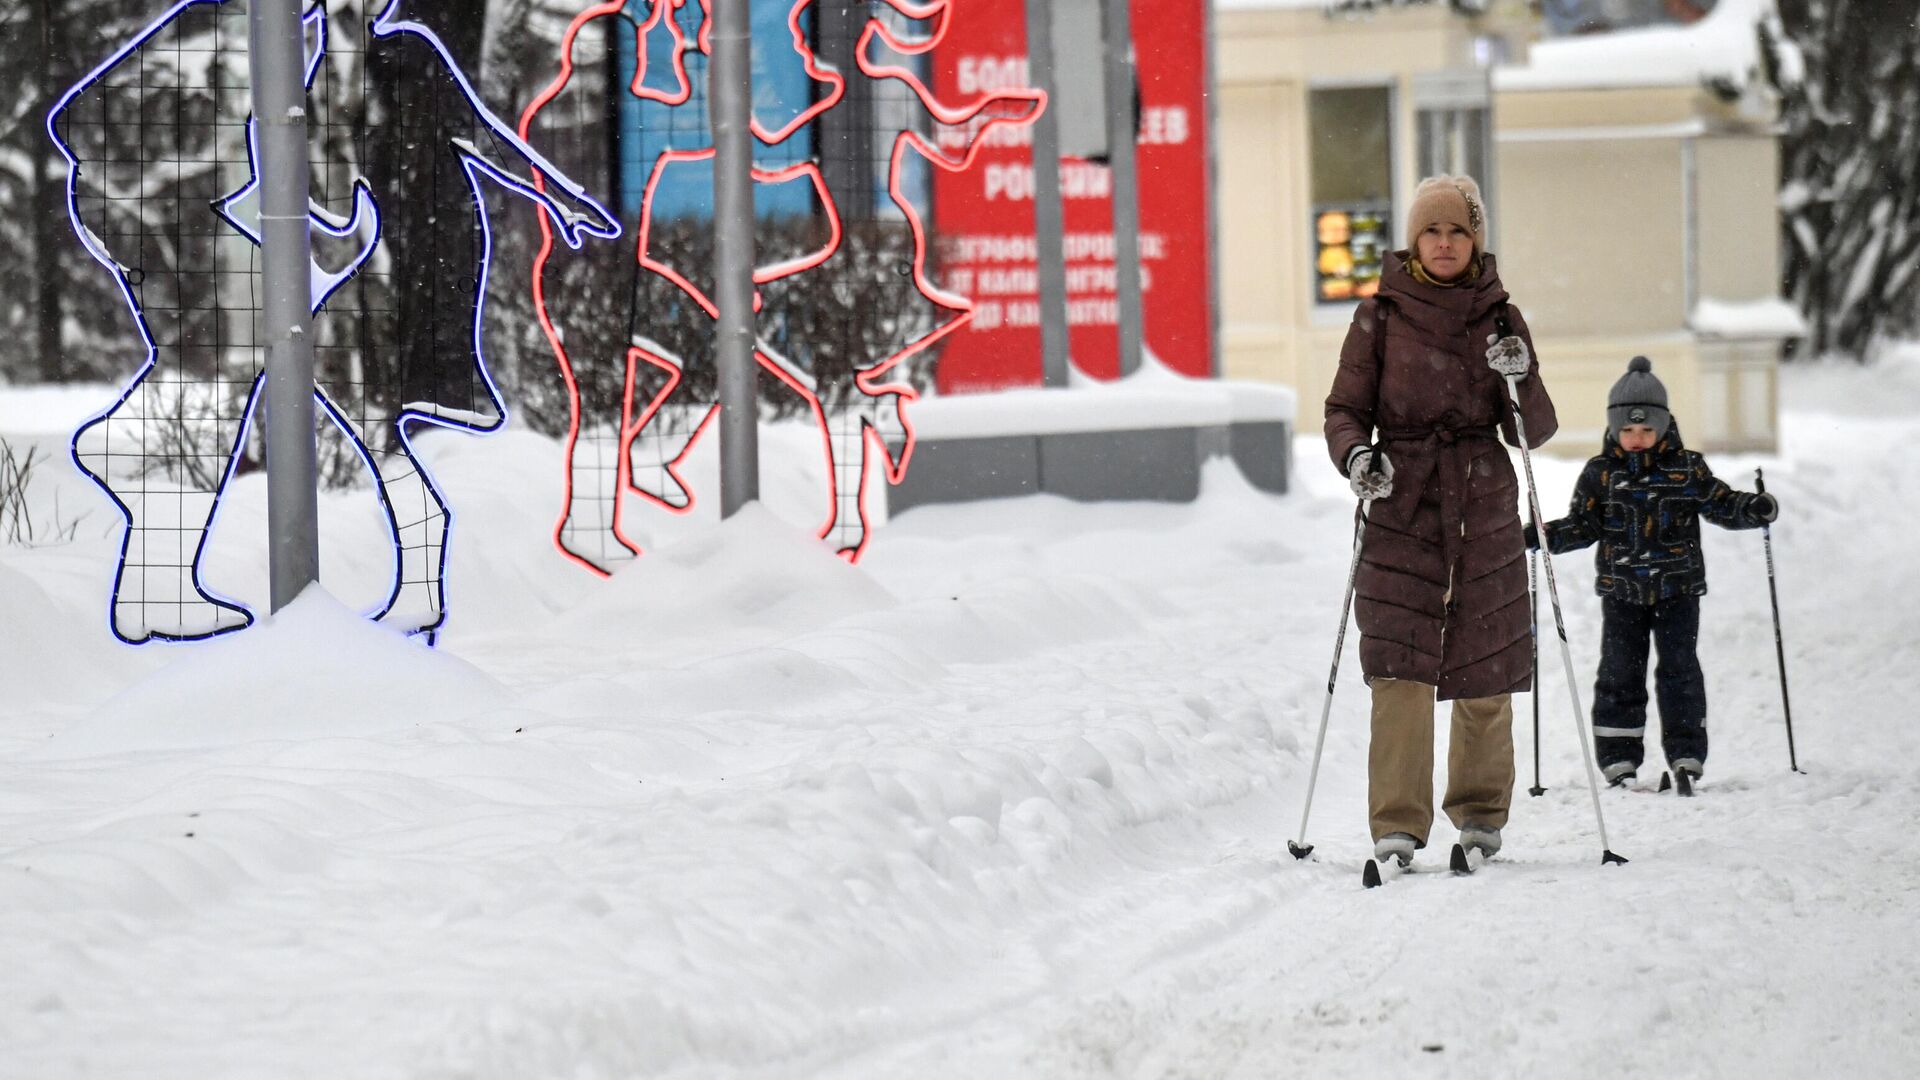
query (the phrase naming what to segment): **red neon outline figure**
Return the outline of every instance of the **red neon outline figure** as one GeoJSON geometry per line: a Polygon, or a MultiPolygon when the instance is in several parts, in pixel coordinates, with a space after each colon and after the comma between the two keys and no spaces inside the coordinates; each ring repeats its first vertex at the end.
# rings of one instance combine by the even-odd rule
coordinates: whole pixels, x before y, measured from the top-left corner
{"type": "MultiPolygon", "coordinates": [[[[712,400],[699,400],[684,387],[689,361],[661,343],[665,321],[713,318],[713,305],[698,288],[651,250],[653,196],[666,169],[704,162],[714,156],[708,147],[664,151],[651,166],[635,245],[618,251],[599,244],[573,254],[557,250],[546,222],[531,276],[537,316],[558,364],[569,400],[565,494],[553,537],[563,556],[603,576],[642,548],[626,529],[630,494],[652,508],[682,515],[693,508],[694,496],[678,469],[716,412],[712,400]],[[561,284],[596,260],[604,271],[609,259],[624,264],[634,285],[626,305],[609,305],[599,298],[574,295],[561,284]],[[616,327],[607,320],[612,306],[629,307],[616,327]],[[663,305],[649,303],[661,289],[679,301],[663,305]]],[[[613,39],[623,51],[631,41],[633,74],[622,89],[635,98],[676,107],[691,101],[693,82],[685,66],[688,52],[705,52],[710,26],[705,4],[697,0],[603,0],[578,12],[563,36],[558,73],[520,116],[519,132],[531,142],[539,142],[553,114],[579,102],[563,99],[580,68],[594,59],[581,36],[599,20],[618,19],[613,39]],[[651,71],[650,35],[667,34],[670,68],[651,71]]],[[[811,0],[799,0],[786,18],[796,54],[816,89],[805,109],[767,120],[757,108],[750,129],[763,145],[785,141],[843,98],[844,79],[810,52],[800,18],[811,0]]],[[[838,241],[838,225],[817,166],[806,164],[754,172],[759,185],[805,185],[833,229],[822,248],[782,257],[755,272],[761,283],[803,271],[828,256],[838,241]]],[[[610,81],[617,57],[599,58],[610,81]]],[[[690,120],[704,134],[705,119],[690,120]]],[[[620,272],[598,280],[621,280],[620,272]]],[[[605,108],[597,99],[586,108],[605,108]]]]}
{"type": "MultiPolygon", "coordinates": [[[[910,460],[914,436],[905,409],[917,394],[904,382],[888,381],[893,369],[972,319],[972,302],[939,289],[927,278],[925,225],[901,187],[909,152],[949,172],[967,168],[993,126],[1031,123],[1045,101],[1036,90],[1000,91],[957,103],[939,101],[910,69],[869,58],[883,48],[907,57],[927,53],[941,43],[951,14],[947,0],[924,4],[888,0],[900,19],[932,23],[927,34],[905,34],[870,18],[855,49],[859,78],[903,82],[941,134],[937,146],[912,130],[897,133],[889,160],[888,191],[913,231],[914,249],[910,273],[915,291],[939,312],[929,329],[883,356],[855,362],[850,386],[817,386],[806,365],[786,357],[762,334],[755,358],[787,391],[795,394],[820,430],[829,488],[827,514],[818,534],[849,560],[857,559],[867,544],[866,478],[872,461],[891,483],[899,483],[910,460]]],[[[554,249],[543,222],[543,242],[532,273],[535,304],[570,397],[566,499],[554,531],[556,544],[569,559],[602,575],[641,550],[624,529],[625,494],[671,513],[686,513],[694,499],[677,469],[710,422],[717,406],[691,398],[684,388],[688,364],[712,364],[711,356],[677,357],[645,332],[645,320],[663,317],[658,310],[634,311],[622,357],[570,355],[564,326],[557,295],[549,289],[554,249]],[[607,468],[598,449],[611,440],[615,466],[607,468]],[[615,372],[621,373],[618,394],[603,393],[615,372]]],[[[649,280],[669,281],[686,303],[661,305],[670,317],[712,320],[718,314],[703,284],[707,270],[676,267],[649,245],[657,232],[654,195],[666,173],[711,162],[712,148],[664,151],[655,159],[647,182],[633,254],[637,285],[649,280]]],[[[695,0],[652,0],[651,13],[633,34],[638,57],[628,93],[677,106],[692,97],[683,58],[690,47],[674,13],[695,0]],[[664,26],[673,34],[673,90],[661,90],[646,70],[646,37],[664,26]]],[[[756,185],[812,183],[825,225],[825,242],[808,250],[789,252],[754,271],[757,287],[808,274],[839,274],[842,232],[837,203],[818,167],[809,162],[778,169],[754,169],[756,185]]],[[[756,113],[752,131],[763,146],[778,145],[843,100],[846,77],[817,61],[800,21],[811,0],[796,0],[787,20],[806,73],[821,88],[812,104],[770,130],[756,113]]],[[[595,19],[627,16],[627,0],[603,0],[578,14],[563,40],[560,73],[521,116],[520,132],[538,145],[534,121],[566,89],[575,74],[580,32],[595,19]]],[[[848,323],[881,317],[849,303],[842,315],[848,323]]],[[[702,3],[698,50],[704,52],[711,26],[702,3]]],[[[603,332],[598,351],[609,351],[609,336],[603,332]]]]}

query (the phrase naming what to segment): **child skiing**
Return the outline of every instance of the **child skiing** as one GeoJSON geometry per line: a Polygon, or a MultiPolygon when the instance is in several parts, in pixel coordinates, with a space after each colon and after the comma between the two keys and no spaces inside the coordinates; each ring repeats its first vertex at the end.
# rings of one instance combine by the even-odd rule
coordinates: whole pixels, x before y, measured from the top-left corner
{"type": "MultiPolygon", "coordinates": [[[[1603,639],[1592,714],[1597,759],[1608,784],[1617,786],[1635,777],[1644,755],[1649,637],[1659,654],[1655,676],[1665,757],[1684,789],[1702,774],[1708,750],[1704,680],[1696,652],[1700,596],[1706,593],[1705,565],[1699,538],[1699,517],[1729,529],[1757,528],[1776,519],[1779,507],[1771,495],[1738,492],[1714,477],[1702,455],[1686,449],[1667,406],[1667,393],[1646,357],[1635,357],[1609,394],[1603,452],[1589,460],[1576,484],[1568,517],[1547,523],[1546,548],[1555,555],[1598,543],[1596,591],[1603,599],[1603,639]]],[[[1531,523],[1524,532],[1529,550],[1542,546],[1531,523]]]]}

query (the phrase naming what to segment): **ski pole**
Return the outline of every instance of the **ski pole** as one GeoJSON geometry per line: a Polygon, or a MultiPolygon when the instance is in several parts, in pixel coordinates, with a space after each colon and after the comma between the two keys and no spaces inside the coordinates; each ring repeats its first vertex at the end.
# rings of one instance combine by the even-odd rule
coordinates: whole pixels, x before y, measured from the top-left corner
{"type": "MultiPolygon", "coordinates": [[[[1762,523],[1762,529],[1777,655],[1791,770],[1799,774],[1794,744],[1789,696],[1772,546],[1769,523],[1762,523]]],[[[1759,494],[1765,494],[1764,477],[1761,468],[1756,468],[1756,489],[1759,494]]]]}
{"type": "MultiPolygon", "coordinates": [[[[1611,851],[1606,831],[1592,749],[1582,722],[1585,713],[1579,700],[1562,610],[1558,598],[1552,559],[1544,559],[1546,581],[1573,706],[1572,718],[1581,749],[1603,850],[1602,864],[1624,864],[1629,861],[1611,851]]],[[[1522,413],[1518,398],[1518,376],[1509,375],[1504,378],[1511,404],[1526,477],[1530,514],[1537,534],[1544,543],[1546,533],[1544,518],[1541,512],[1522,413]]]]}
{"type": "Polygon", "coordinates": [[[1538,634],[1539,630],[1537,577],[1538,573],[1539,551],[1529,552],[1529,582],[1530,626],[1533,680],[1530,694],[1532,711],[1534,783],[1528,790],[1531,797],[1539,797],[1548,790],[1541,785],[1540,770],[1540,675],[1538,657],[1538,634]]]}
{"type": "MultiPolygon", "coordinates": [[[[1314,846],[1305,842],[1309,817],[1326,735],[1339,664],[1343,648],[1349,613],[1352,608],[1358,567],[1361,559],[1368,501],[1363,498],[1356,508],[1353,546],[1333,654],[1314,751],[1298,839],[1288,841],[1288,850],[1297,859],[1306,859],[1314,846]]],[[[1369,470],[1375,477],[1380,475],[1381,444],[1375,444],[1369,470]]]]}

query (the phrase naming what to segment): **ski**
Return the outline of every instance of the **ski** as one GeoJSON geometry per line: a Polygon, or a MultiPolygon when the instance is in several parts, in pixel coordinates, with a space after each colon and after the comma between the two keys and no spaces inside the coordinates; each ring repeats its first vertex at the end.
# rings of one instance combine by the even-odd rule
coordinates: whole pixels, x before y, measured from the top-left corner
{"type": "Polygon", "coordinates": [[[1663,793],[1673,788],[1680,797],[1694,797],[1693,779],[1690,774],[1683,769],[1673,773],[1663,772],[1657,791],[1663,793]]]}
{"type": "Polygon", "coordinates": [[[1371,858],[1366,861],[1362,874],[1363,888],[1372,889],[1403,876],[1416,873],[1416,868],[1410,864],[1403,867],[1391,859],[1385,863],[1371,858]]]}
{"type": "Polygon", "coordinates": [[[1671,786],[1671,776],[1664,773],[1658,782],[1640,783],[1633,780],[1626,780],[1609,784],[1605,790],[1644,795],[1667,792],[1671,786]]]}
{"type": "Polygon", "coordinates": [[[1475,870],[1474,866],[1470,863],[1467,852],[1461,844],[1456,843],[1452,847],[1449,862],[1451,871],[1456,875],[1471,875],[1475,870]]]}
{"type": "MultiPolygon", "coordinates": [[[[1390,864],[1387,870],[1382,870],[1382,864],[1373,859],[1368,859],[1363,869],[1362,878],[1363,887],[1369,889],[1376,888],[1399,877],[1416,872],[1412,867],[1395,867],[1390,864]]],[[[1455,843],[1449,858],[1449,868],[1455,876],[1469,876],[1475,873],[1477,868],[1463,847],[1455,843]]]]}
{"type": "MultiPolygon", "coordinates": [[[[1390,867],[1390,872],[1384,871],[1378,860],[1368,859],[1363,869],[1362,878],[1363,887],[1370,889],[1378,887],[1395,878],[1415,872],[1413,867],[1390,867]]],[[[1456,843],[1452,848],[1449,859],[1449,869],[1454,876],[1471,876],[1489,860],[1484,856],[1476,862],[1463,846],[1456,843]]],[[[1628,860],[1608,850],[1603,852],[1602,865],[1625,865],[1628,860]]]]}

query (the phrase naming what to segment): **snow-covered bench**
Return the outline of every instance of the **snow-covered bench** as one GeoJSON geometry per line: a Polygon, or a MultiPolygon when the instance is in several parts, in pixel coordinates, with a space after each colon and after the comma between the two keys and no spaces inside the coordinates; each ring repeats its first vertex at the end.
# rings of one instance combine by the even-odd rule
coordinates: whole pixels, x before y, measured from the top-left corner
{"type": "Polygon", "coordinates": [[[1139,374],[1109,384],[1080,378],[1066,390],[1033,388],[928,398],[910,410],[918,442],[904,482],[889,490],[890,514],[920,505],[1047,492],[1079,500],[1127,500],[1190,501],[1198,495],[1203,464],[1213,458],[1229,458],[1256,489],[1279,493],[1287,491],[1295,400],[1292,389],[1271,384],[1186,378],[1149,362],[1139,374]]]}

